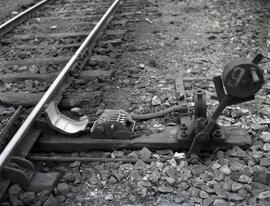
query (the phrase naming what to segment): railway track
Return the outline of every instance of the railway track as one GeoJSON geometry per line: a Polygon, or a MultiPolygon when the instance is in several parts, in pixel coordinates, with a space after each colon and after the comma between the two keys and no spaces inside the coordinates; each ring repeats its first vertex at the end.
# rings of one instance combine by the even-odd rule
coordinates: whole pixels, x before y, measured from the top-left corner
{"type": "MultiPolygon", "coordinates": [[[[232,106],[222,114],[216,129],[211,135],[211,140],[202,145],[200,140],[196,144],[196,139],[201,133],[198,127],[190,125],[190,108],[194,108],[195,124],[210,129],[213,125],[199,121],[206,117],[206,101],[212,102],[208,105],[208,113],[214,111],[213,120],[219,116],[219,112],[226,104],[218,104],[217,100],[231,100],[222,91],[221,79],[214,79],[215,87],[210,76],[221,72],[212,69],[224,61],[224,53],[205,55],[206,44],[224,50],[231,54],[231,48],[227,46],[222,33],[230,26],[225,26],[220,34],[216,20],[217,12],[221,12],[220,21],[226,24],[230,19],[220,6],[242,8],[243,2],[229,0],[228,4],[221,1],[210,1],[208,7],[202,7],[201,2],[169,1],[147,1],[145,12],[141,15],[140,9],[135,18],[129,19],[139,5],[144,6],[145,1],[135,2],[124,1],[120,6],[95,45],[90,44],[91,51],[82,56],[78,55],[81,47],[89,36],[84,30],[86,24],[91,31],[112,1],[107,4],[89,1],[78,8],[82,1],[73,0],[68,4],[63,1],[46,5],[42,11],[38,10],[24,22],[5,35],[2,41],[3,49],[3,64],[8,70],[0,77],[5,84],[0,101],[12,106],[6,114],[13,116],[2,132],[5,136],[13,139],[8,144],[0,162],[3,176],[1,180],[3,191],[9,187],[8,194],[11,204],[64,205],[138,205],[228,205],[253,205],[266,203],[269,190],[269,156],[266,131],[264,139],[257,134],[250,114],[255,112],[232,106]],[[118,121],[136,130],[133,136],[110,133],[106,135],[106,118],[111,118],[110,131],[114,131],[114,123],[118,121]],[[70,69],[69,73],[55,94],[51,96],[45,93],[51,90],[63,68],[67,70],[67,65],[77,65],[70,69]],[[204,153],[202,160],[190,155],[204,148],[207,152],[211,147],[218,152],[204,153]],[[20,116],[27,121],[17,131],[9,131],[20,116]],[[141,116],[130,113],[132,118],[138,120],[135,127],[130,119],[123,115],[130,115],[119,109],[130,112],[141,113],[158,112],[141,116]],[[140,122],[149,118],[157,117],[169,111],[181,111],[180,116],[174,113],[163,118],[140,122]],[[206,59],[189,58],[191,52],[206,59]],[[206,76],[193,77],[193,70],[206,76]],[[208,26],[212,28],[209,39],[203,39],[209,32],[208,26]],[[210,69],[201,69],[197,65],[206,64],[210,69]],[[74,59],[73,53],[78,60],[71,64],[68,58],[74,59]],[[57,16],[49,16],[51,10],[57,11],[57,16]],[[86,6],[94,6],[90,15],[86,6]],[[19,173],[14,173],[13,168],[24,170],[19,173]],[[9,45],[17,46],[10,52],[9,45]],[[247,125],[253,125],[247,133],[247,125]],[[184,61],[185,68],[179,71],[184,61]],[[75,127],[64,127],[66,123],[75,127]],[[42,106],[41,112],[35,105],[42,106]],[[187,135],[187,129],[194,129],[187,135]],[[81,132],[77,134],[82,125],[84,126],[81,132]],[[206,93],[202,93],[200,89],[206,89],[206,93]],[[18,184],[10,184],[9,179],[18,184]],[[177,152],[187,150],[186,154],[177,152]],[[195,129],[196,136],[191,137],[195,129]],[[108,112],[107,108],[116,110],[108,112]],[[212,101],[205,97],[211,96],[212,101]],[[20,114],[25,107],[25,113],[20,114]],[[57,121],[50,121],[55,117],[57,121]],[[102,152],[95,150],[108,150],[102,152]],[[21,96],[18,91],[23,91],[21,96]]],[[[251,2],[246,1],[248,20],[251,24],[258,21],[252,17],[264,4],[258,3],[255,11],[251,2]]],[[[250,55],[245,61],[250,65],[258,64],[263,56],[257,56],[251,63],[250,55]]],[[[262,85],[260,69],[251,77],[262,85]]],[[[263,10],[258,22],[263,32],[264,18],[260,19],[267,11],[263,10]]],[[[265,59],[258,65],[265,69],[265,59]]],[[[243,14],[242,10],[236,14],[237,18],[243,14]]],[[[263,89],[258,95],[261,102],[263,89]]],[[[238,26],[235,33],[239,34],[238,26]]],[[[235,69],[228,66],[229,70],[235,69]]]]}
{"type": "MultiPolygon", "coordinates": [[[[5,127],[10,128],[13,123],[17,122],[21,113],[22,107],[29,108],[24,114],[24,119],[22,124],[15,133],[9,132],[4,129],[1,133],[1,160],[0,167],[3,174],[6,174],[6,164],[15,153],[21,157],[25,157],[37,139],[40,134],[41,130],[33,128],[33,124],[40,115],[52,100],[56,103],[68,108],[79,106],[82,101],[86,101],[90,99],[90,104],[86,106],[91,108],[91,103],[96,105],[100,94],[97,88],[87,88],[90,82],[98,78],[106,78],[111,75],[111,71],[106,71],[113,62],[113,55],[112,46],[121,44],[122,39],[127,31],[124,28],[130,17],[136,10],[137,2],[106,1],[80,1],[74,0],[48,1],[44,0],[0,26],[1,43],[0,56],[2,78],[1,79],[1,102],[5,104],[12,105],[10,115],[14,112],[14,108],[18,107],[15,113],[5,127]],[[112,58],[108,58],[105,54],[112,54],[112,58]],[[29,143],[29,135],[34,133],[32,137],[29,143]],[[117,10],[117,15],[112,19],[113,15],[117,10]],[[14,134],[11,139],[6,137],[14,134]],[[95,42],[102,37],[98,44],[95,42]],[[24,141],[27,135],[27,143],[24,141]],[[35,107],[32,111],[30,107],[35,107]],[[19,149],[22,153],[17,153],[19,149]],[[80,94],[81,90],[84,94],[80,94]]],[[[1,199],[10,182],[9,181],[1,178],[1,199]]]]}

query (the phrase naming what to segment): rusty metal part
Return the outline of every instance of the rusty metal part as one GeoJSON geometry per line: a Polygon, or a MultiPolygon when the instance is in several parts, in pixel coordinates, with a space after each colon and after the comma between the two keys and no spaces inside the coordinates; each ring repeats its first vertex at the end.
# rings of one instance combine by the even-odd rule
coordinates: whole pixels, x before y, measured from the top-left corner
{"type": "MultiPolygon", "coordinates": [[[[57,156],[47,156],[35,155],[31,155],[27,158],[30,160],[36,162],[71,162],[78,161],[86,163],[89,162],[114,162],[131,163],[135,163],[140,160],[139,159],[123,158],[101,158],[87,157],[83,157],[57,156]]],[[[163,158],[157,159],[142,159],[145,163],[149,163],[157,161],[161,162],[165,162],[173,157],[167,158],[161,157],[163,158]]]]}
{"type": "Polygon", "coordinates": [[[129,139],[135,127],[135,121],[130,117],[132,116],[123,110],[105,110],[103,114],[101,114],[99,118],[95,121],[91,129],[91,137],[95,138],[110,139],[129,139]]]}
{"type": "Polygon", "coordinates": [[[59,110],[55,102],[53,100],[46,109],[45,112],[48,120],[52,128],[56,130],[65,134],[75,134],[77,133],[85,130],[88,124],[89,120],[89,118],[85,116],[78,120],[75,120],[68,117],[62,114],[59,110]]]}
{"type": "Polygon", "coordinates": [[[31,7],[19,14],[14,17],[8,21],[1,25],[0,26],[0,36],[2,36],[9,32],[10,31],[16,26],[24,21],[37,10],[39,9],[46,4],[50,3],[51,2],[55,0],[44,0],[40,2],[31,7]]]}
{"type": "Polygon", "coordinates": [[[192,143],[188,152],[188,156],[195,153],[199,154],[203,147],[213,140],[213,138],[219,138],[224,140],[222,133],[219,128],[216,122],[218,118],[226,107],[233,104],[249,101],[249,100],[254,98],[254,96],[261,88],[264,82],[263,79],[263,74],[259,67],[254,63],[258,63],[262,59],[262,55],[258,55],[251,63],[248,59],[241,58],[234,60],[225,66],[222,76],[223,78],[223,82],[221,81],[221,77],[214,77],[217,95],[220,102],[211,117],[207,118],[207,123],[201,123],[201,120],[196,120],[196,125],[188,137],[192,139],[192,143]],[[225,86],[227,94],[225,94],[224,88],[225,86]]]}
{"type": "Polygon", "coordinates": [[[2,171],[2,173],[3,177],[11,181],[16,184],[18,184],[23,187],[27,187],[30,183],[30,182],[33,177],[35,173],[35,168],[32,162],[23,158],[17,156],[13,156],[8,164],[9,165],[6,165],[2,171]]]}
{"type": "Polygon", "coordinates": [[[206,104],[206,95],[205,90],[197,89],[199,90],[196,90],[193,94],[193,100],[195,105],[194,108],[194,112],[195,118],[206,118],[207,107],[206,104]]]}
{"type": "Polygon", "coordinates": [[[76,67],[80,68],[85,65],[90,55],[90,52],[94,46],[95,41],[99,38],[101,32],[107,25],[116,9],[117,9],[121,0],[115,0],[107,11],[94,28],[86,38],[82,44],[69,61],[48,89],[35,107],[15,134],[0,155],[0,173],[3,168],[17,147],[23,139],[33,123],[39,116],[43,110],[46,105],[51,99],[56,92],[61,86],[71,70],[75,69],[76,67]]]}

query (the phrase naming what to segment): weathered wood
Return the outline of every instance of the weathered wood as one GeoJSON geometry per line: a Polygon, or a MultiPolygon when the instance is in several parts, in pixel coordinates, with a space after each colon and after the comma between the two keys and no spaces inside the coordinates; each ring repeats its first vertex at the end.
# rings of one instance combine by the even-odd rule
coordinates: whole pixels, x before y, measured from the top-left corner
{"type": "MultiPolygon", "coordinates": [[[[59,21],[80,21],[84,20],[89,21],[99,19],[104,14],[93,14],[89,15],[76,15],[64,17],[58,16],[60,17],[54,16],[50,17],[46,17],[40,16],[42,17],[36,17],[36,20],[37,18],[39,22],[59,21]]],[[[129,17],[134,15],[136,13],[134,12],[121,12],[123,13],[118,13],[117,16],[121,17],[125,16],[129,17]]]]}
{"type": "Polygon", "coordinates": [[[186,82],[194,81],[196,82],[205,81],[203,80],[212,81],[213,79],[213,77],[207,77],[199,76],[195,76],[193,77],[183,77],[183,81],[186,82]]]}
{"type": "Polygon", "coordinates": [[[42,33],[36,34],[27,34],[19,35],[15,35],[11,38],[16,39],[27,40],[31,39],[42,38],[66,38],[81,37],[85,37],[90,33],[88,32],[68,32],[64,33],[52,33],[46,34],[42,33]]]}
{"type": "MultiPolygon", "coordinates": [[[[0,77],[0,81],[9,82],[16,82],[20,80],[33,80],[44,81],[48,83],[50,83],[57,77],[58,73],[58,72],[51,73],[47,74],[41,74],[35,73],[26,72],[22,73],[19,73],[5,74],[1,76],[0,77]]],[[[80,74],[81,78],[88,80],[97,78],[101,77],[102,78],[110,78],[112,74],[112,71],[96,70],[89,70],[85,71],[81,71],[80,74]]]]}
{"type": "Polygon", "coordinates": [[[0,95],[0,103],[15,106],[21,106],[19,105],[26,107],[34,106],[39,100],[42,97],[43,93],[25,93],[7,92],[1,92],[0,95]]]}
{"type": "MultiPolygon", "coordinates": [[[[28,107],[35,106],[39,100],[40,100],[44,93],[23,93],[7,92],[5,92],[0,93],[0,103],[15,106],[23,105],[21,106],[28,107]]],[[[92,102],[96,102],[97,103],[100,99],[100,95],[102,94],[98,91],[90,93],[85,92],[73,94],[68,96],[65,96],[60,102],[60,106],[67,108],[78,106],[84,101],[92,102]]]]}
{"type": "Polygon", "coordinates": [[[144,147],[160,149],[165,149],[172,148],[177,149],[177,141],[175,135],[177,128],[170,127],[172,128],[166,130],[161,133],[156,134],[137,138],[128,140],[110,139],[91,139],[90,134],[79,137],[74,138],[63,135],[52,136],[42,136],[37,143],[35,148],[39,151],[45,151],[49,152],[54,151],[56,152],[61,150],[63,152],[81,151],[102,150],[127,149],[136,149],[144,147]]]}
{"type": "Polygon", "coordinates": [[[120,30],[107,30],[105,33],[106,35],[111,36],[122,36],[126,34],[127,32],[127,30],[123,30],[119,29],[120,30]]]}
{"type": "Polygon", "coordinates": [[[40,17],[36,17],[36,20],[37,18],[39,22],[43,22],[56,21],[64,21],[62,20],[69,21],[74,21],[89,20],[89,21],[94,20],[95,17],[97,19],[102,15],[98,14],[94,14],[90,15],[85,15],[75,16],[77,15],[64,17],[60,16],[59,17],[55,16],[47,17],[42,16],[40,17]]]}
{"type": "Polygon", "coordinates": [[[6,82],[12,82],[20,80],[33,80],[44,81],[49,83],[51,82],[57,77],[58,73],[58,72],[51,73],[47,74],[43,74],[27,72],[22,72],[24,73],[16,73],[8,74],[4,74],[0,76],[0,80],[6,82]]]}
{"type": "Polygon", "coordinates": [[[182,106],[183,107],[183,111],[178,115],[179,124],[180,124],[184,121],[188,120],[190,118],[189,115],[189,109],[186,98],[186,91],[184,85],[183,79],[182,77],[182,73],[181,70],[177,76],[176,74],[175,83],[175,87],[176,97],[178,104],[178,106],[182,106]]]}
{"type": "Polygon", "coordinates": [[[40,58],[40,57],[24,59],[20,60],[12,60],[0,63],[0,67],[5,67],[15,65],[21,65],[19,66],[28,65],[40,65],[55,64],[59,64],[69,62],[67,61],[71,58],[69,57],[64,56],[60,56],[58,57],[54,57],[40,58]]]}
{"type": "Polygon", "coordinates": [[[60,103],[60,107],[68,108],[75,107],[81,107],[81,106],[84,101],[88,103],[86,104],[93,105],[99,105],[100,103],[101,96],[101,92],[100,91],[97,91],[93,92],[87,92],[68,94],[68,96],[64,96],[60,103]]]}
{"type": "MultiPolygon", "coordinates": [[[[84,37],[88,36],[89,32],[68,32],[64,33],[52,33],[46,34],[42,33],[36,34],[31,34],[15,35],[11,38],[15,39],[26,40],[40,38],[67,38],[80,37],[84,37]]],[[[107,32],[106,30],[106,35],[111,36],[121,36],[123,35],[128,31],[124,30],[108,30],[107,32]]]]}
{"type": "Polygon", "coordinates": [[[127,19],[123,19],[119,20],[113,20],[111,23],[111,25],[120,25],[124,26],[125,25],[129,22],[128,21],[127,19]]]}
{"type": "Polygon", "coordinates": [[[14,154],[15,156],[26,157],[32,148],[36,141],[38,139],[42,132],[42,130],[38,129],[33,129],[28,132],[26,138],[22,141],[18,147],[18,148],[14,154]]]}
{"type": "MultiPolygon", "coordinates": [[[[59,25],[56,24],[56,26],[61,27],[61,28],[66,26],[67,27],[71,27],[75,26],[80,27],[92,26],[92,27],[96,25],[97,22],[90,22],[84,21],[76,22],[68,21],[64,21],[59,25]]],[[[21,29],[24,30],[31,29],[39,27],[47,28],[49,33],[50,32],[54,30],[50,28],[55,24],[46,24],[45,22],[41,24],[38,24],[22,25],[18,28],[21,30],[21,29]]]]}
{"type": "Polygon", "coordinates": [[[98,70],[87,70],[89,71],[84,71],[80,72],[80,76],[82,79],[86,79],[87,80],[99,78],[103,79],[107,79],[111,78],[112,74],[112,71],[98,70]]]}
{"type": "Polygon", "coordinates": [[[62,44],[52,45],[54,46],[46,44],[32,45],[28,45],[24,44],[18,45],[15,46],[15,49],[28,50],[32,49],[36,49],[53,48],[76,48],[81,46],[81,43],[74,43],[70,44],[62,44]]]}
{"type": "Polygon", "coordinates": [[[117,39],[108,40],[104,41],[100,41],[99,45],[100,44],[102,46],[104,46],[110,44],[114,46],[118,46],[122,43],[122,39],[121,38],[117,38],[117,39]]]}
{"type": "MultiPolygon", "coordinates": [[[[39,140],[35,146],[34,151],[43,152],[85,152],[93,150],[103,150],[108,151],[126,149],[140,149],[144,147],[151,149],[172,149],[177,151],[181,150],[185,150],[189,149],[192,141],[189,139],[182,138],[178,138],[179,134],[179,130],[178,127],[166,127],[163,132],[149,135],[147,137],[146,135],[136,138],[127,140],[113,139],[93,139],[90,134],[77,137],[72,137],[60,134],[47,136],[47,135],[42,136],[39,140]]],[[[208,152],[217,148],[223,149],[232,147],[234,145],[238,145],[243,146],[251,143],[251,139],[247,132],[247,130],[242,128],[224,127],[226,137],[225,142],[218,140],[214,140],[207,144],[207,147],[202,148],[208,152]]]]}
{"type": "Polygon", "coordinates": [[[186,98],[186,93],[183,80],[182,75],[177,75],[175,79],[175,85],[176,97],[177,101],[181,104],[183,102],[179,102],[181,101],[185,102],[186,98]]]}
{"type": "MultiPolygon", "coordinates": [[[[78,6],[78,4],[82,4],[85,5],[85,4],[90,7],[92,6],[96,6],[98,4],[94,3],[89,3],[89,1],[71,1],[69,0],[69,4],[76,4],[74,5],[78,6]]],[[[59,5],[55,4],[56,5],[46,5],[46,9],[47,8],[55,10],[53,9],[59,9],[59,5]]],[[[99,3],[100,6],[108,6],[108,3],[101,3],[103,2],[99,3]]],[[[83,10],[77,10],[80,11],[89,11],[89,9],[85,9],[83,10]]],[[[75,10],[67,10],[68,13],[68,11],[72,12],[75,10]]]]}
{"type": "Polygon", "coordinates": [[[51,192],[56,185],[60,176],[60,173],[56,172],[43,173],[37,172],[34,176],[30,183],[30,184],[27,189],[27,191],[38,192],[40,192],[44,190],[47,190],[51,192]]]}

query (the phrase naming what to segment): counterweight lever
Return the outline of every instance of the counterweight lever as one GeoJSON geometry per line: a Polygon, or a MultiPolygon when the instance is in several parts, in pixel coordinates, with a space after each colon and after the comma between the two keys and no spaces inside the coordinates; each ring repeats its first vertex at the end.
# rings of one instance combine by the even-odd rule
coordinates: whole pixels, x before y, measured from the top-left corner
{"type": "Polygon", "coordinates": [[[227,106],[244,102],[254,99],[254,95],[260,90],[264,82],[263,77],[263,73],[257,64],[259,63],[263,56],[259,53],[252,62],[245,58],[240,58],[232,61],[225,66],[221,78],[221,76],[214,77],[213,81],[214,81],[219,104],[212,115],[212,116],[203,121],[200,119],[196,120],[195,128],[192,129],[188,138],[192,138],[192,142],[189,150],[188,155],[200,153],[203,147],[208,144],[215,135],[218,129],[220,132],[220,128],[216,122],[218,118],[226,107],[227,106]],[[206,124],[202,124],[198,122],[206,122],[206,124]],[[224,87],[226,90],[225,92],[224,87]]]}

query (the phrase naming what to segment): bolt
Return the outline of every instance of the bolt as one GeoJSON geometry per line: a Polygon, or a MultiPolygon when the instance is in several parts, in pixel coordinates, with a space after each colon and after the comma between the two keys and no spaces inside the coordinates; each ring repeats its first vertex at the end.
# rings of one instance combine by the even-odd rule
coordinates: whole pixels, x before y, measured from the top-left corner
{"type": "Polygon", "coordinates": [[[185,131],[181,131],[181,135],[179,135],[183,138],[187,138],[188,136],[187,132],[185,131]]]}
{"type": "Polygon", "coordinates": [[[115,126],[114,124],[111,124],[111,130],[113,130],[115,126]]]}
{"type": "Polygon", "coordinates": [[[96,130],[99,132],[103,133],[105,130],[103,126],[101,125],[100,125],[96,127],[96,130]]]}
{"type": "Polygon", "coordinates": [[[180,126],[180,129],[183,130],[187,130],[187,128],[186,124],[182,123],[180,126]]]}
{"type": "Polygon", "coordinates": [[[209,135],[206,133],[199,133],[198,136],[198,140],[201,142],[205,142],[209,141],[209,135]]]}
{"type": "Polygon", "coordinates": [[[191,154],[189,158],[190,165],[191,164],[199,164],[200,163],[200,159],[198,155],[196,154],[191,154]]]}
{"type": "Polygon", "coordinates": [[[214,131],[213,134],[214,137],[219,138],[222,136],[221,133],[220,129],[218,129],[214,131]]]}

